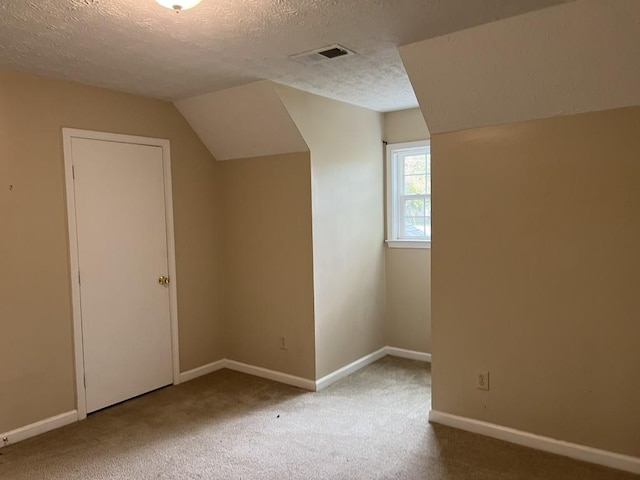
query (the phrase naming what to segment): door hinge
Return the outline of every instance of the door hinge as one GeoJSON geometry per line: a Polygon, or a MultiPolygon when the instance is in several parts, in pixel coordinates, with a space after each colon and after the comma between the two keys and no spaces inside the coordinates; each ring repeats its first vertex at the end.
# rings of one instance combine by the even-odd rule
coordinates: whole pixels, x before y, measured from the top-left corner
{"type": "Polygon", "coordinates": [[[83,374],[83,381],[85,389],[86,389],[86,374],[83,374]]]}
{"type": "Polygon", "coordinates": [[[75,166],[72,165],[72,178],[75,179],[75,166]]]}
{"type": "Polygon", "coordinates": [[[78,271],[78,280],[80,286],[81,284],[81,280],[80,271],[78,271]]]}

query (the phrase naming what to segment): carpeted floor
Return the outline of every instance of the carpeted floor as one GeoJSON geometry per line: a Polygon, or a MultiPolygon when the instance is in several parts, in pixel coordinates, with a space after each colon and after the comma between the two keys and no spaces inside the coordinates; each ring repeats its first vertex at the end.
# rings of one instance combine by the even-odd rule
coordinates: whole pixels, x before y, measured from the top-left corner
{"type": "Polygon", "coordinates": [[[639,477],[520,447],[445,427],[430,425],[427,420],[430,401],[430,373],[428,365],[414,361],[387,357],[318,393],[311,393],[259,378],[224,370],[176,387],[169,387],[91,415],[86,420],[0,450],[0,480],[45,479],[137,479],[432,479],[436,480],[481,479],[569,479],[592,480],[635,479],[639,477]]]}

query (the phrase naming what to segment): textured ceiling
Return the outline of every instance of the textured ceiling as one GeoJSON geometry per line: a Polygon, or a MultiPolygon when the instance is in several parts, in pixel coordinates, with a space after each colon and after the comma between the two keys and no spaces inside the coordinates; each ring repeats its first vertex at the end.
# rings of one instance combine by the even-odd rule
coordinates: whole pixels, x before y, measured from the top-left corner
{"type": "Polygon", "coordinates": [[[174,100],[244,84],[259,79],[268,79],[321,95],[381,111],[396,110],[418,104],[395,47],[560,3],[564,0],[205,0],[196,8],[177,14],[160,6],[153,0],[1,0],[0,5],[0,68],[20,70],[153,97],[174,100]],[[310,50],[338,42],[360,54],[310,66],[291,61],[289,55],[310,50]]]}

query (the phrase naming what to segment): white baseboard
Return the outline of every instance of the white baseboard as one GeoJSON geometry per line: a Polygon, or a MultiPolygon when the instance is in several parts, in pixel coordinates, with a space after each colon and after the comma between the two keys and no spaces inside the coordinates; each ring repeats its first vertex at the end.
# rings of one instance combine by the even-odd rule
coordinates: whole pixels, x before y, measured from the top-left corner
{"type": "MultiPolygon", "coordinates": [[[[225,368],[249,374],[312,391],[320,390],[326,387],[387,355],[426,361],[430,361],[430,354],[411,351],[393,347],[384,347],[335,371],[316,381],[246,364],[228,359],[222,359],[179,374],[179,382],[183,383],[225,368]]],[[[0,435],[0,448],[75,422],[79,420],[78,411],[74,410],[4,433],[0,435]]]]}
{"type": "Polygon", "coordinates": [[[429,414],[429,421],[516,444],[583,461],[633,473],[640,474],[640,458],[620,454],[538,435],[490,423],[437,411],[431,410],[429,414]]]}
{"type": "Polygon", "coordinates": [[[404,358],[426,362],[431,363],[431,354],[427,353],[409,350],[399,348],[395,347],[386,346],[386,354],[391,356],[404,358]]]}
{"type": "Polygon", "coordinates": [[[311,380],[247,364],[227,359],[222,359],[215,362],[184,372],[180,374],[180,384],[225,368],[272,380],[278,382],[294,386],[311,391],[315,390],[315,382],[311,380]]]}
{"type": "Polygon", "coordinates": [[[283,373],[263,368],[250,365],[232,360],[226,359],[224,363],[226,368],[236,371],[252,375],[301,388],[310,391],[315,391],[317,383],[312,380],[283,373]]]}
{"type": "Polygon", "coordinates": [[[180,373],[179,378],[180,384],[208,374],[224,368],[225,366],[225,359],[222,359],[215,362],[210,363],[182,373],[180,373]]]}
{"type": "Polygon", "coordinates": [[[183,383],[219,370],[226,368],[279,382],[312,391],[318,391],[326,387],[387,355],[427,362],[431,362],[431,354],[387,346],[363,357],[335,371],[316,381],[311,380],[227,359],[223,359],[179,374],[179,382],[183,383]]]}
{"type": "Polygon", "coordinates": [[[382,358],[387,355],[422,361],[427,362],[431,362],[431,354],[403,349],[395,347],[386,346],[347,365],[327,375],[316,381],[316,390],[318,391],[323,389],[343,378],[368,365],[382,358]]]}
{"type": "Polygon", "coordinates": [[[382,358],[387,355],[386,350],[387,346],[380,349],[357,360],[323,377],[315,382],[315,390],[318,391],[323,389],[343,378],[368,365],[382,358]]]}
{"type": "Polygon", "coordinates": [[[0,448],[47,432],[54,429],[59,428],[78,421],[78,414],[77,410],[73,410],[22,427],[2,434],[0,434],[0,448]]]}

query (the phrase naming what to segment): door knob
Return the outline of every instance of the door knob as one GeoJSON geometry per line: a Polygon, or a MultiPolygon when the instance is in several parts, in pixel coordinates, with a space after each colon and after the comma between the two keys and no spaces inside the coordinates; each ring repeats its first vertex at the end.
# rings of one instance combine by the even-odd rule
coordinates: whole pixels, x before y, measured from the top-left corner
{"type": "Polygon", "coordinates": [[[158,283],[161,285],[168,285],[169,283],[169,278],[166,276],[160,276],[158,280],[158,283]]]}

